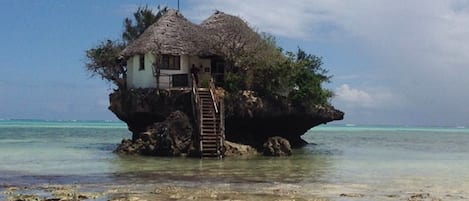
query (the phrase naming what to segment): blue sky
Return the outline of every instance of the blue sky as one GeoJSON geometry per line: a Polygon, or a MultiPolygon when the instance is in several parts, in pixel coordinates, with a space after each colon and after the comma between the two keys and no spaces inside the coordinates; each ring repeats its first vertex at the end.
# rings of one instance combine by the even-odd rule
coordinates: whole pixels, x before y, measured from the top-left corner
{"type": "MultiPolygon", "coordinates": [[[[331,103],[346,113],[345,120],[338,123],[402,125],[469,126],[469,77],[469,5],[468,1],[456,0],[435,1],[355,0],[308,0],[286,1],[277,0],[235,1],[201,0],[181,0],[181,12],[190,20],[197,23],[209,16],[216,9],[242,17],[253,27],[276,37],[280,46],[293,51],[299,46],[309,52],[323,57],[324,65],[334,77],[328,87],[337,93],[331,103]]],[[[64,120],[116,120],[114,116],[107,108],[111,85],[97,78],[90,78],[84,70],[85,50],[105,39],[116,39],[120,37],[123,19],[129,16],[140,5],[166,5],[176,8],[177,0],[158,1],[90,0],[75,1],[67,0],[62,1],[50,0],[41,1],[5,0],[0,2],[0,24],[2,28],[0,35],[0,118],[7,119],[15,118],[64,120]]]]}

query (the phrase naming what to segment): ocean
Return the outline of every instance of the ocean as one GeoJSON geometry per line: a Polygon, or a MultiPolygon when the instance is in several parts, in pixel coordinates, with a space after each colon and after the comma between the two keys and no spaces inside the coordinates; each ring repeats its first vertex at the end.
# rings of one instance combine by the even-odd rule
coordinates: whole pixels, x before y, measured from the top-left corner
{"type": "Polygon", "coordinates": [[[333,200],[406,200],[414,199],[469,200],[469,129],[464,127],[445,128],[439,127],[396,127],[329,125],[316,127],[310,130],[302,137],[311,144],[303,148],[294,150],[293,156],[276,158],[259,156],[248,158],[226,158],[222,160],[185,158],[118,156],[112,152],[123,138],[130,138],[131,134],[123,122],[14,120],[0,120],[0,200],[8,200],[11,193],[7,192],[9,188],[16,187],[37,191],[46,185],[74,186],[83,190],[105,193],[98,200],[111,200],[126,192],[125,196],[144,194],[148,199],[157,198],[164,199],[163,195],[153,193],[159,188],[170,189],[170,197],[179,192],[175,200],[190,200],[188,196],[200,196],[206,200],[218,200],[222,198],[244,200],[312,200],[316,199],[333,200]]]}

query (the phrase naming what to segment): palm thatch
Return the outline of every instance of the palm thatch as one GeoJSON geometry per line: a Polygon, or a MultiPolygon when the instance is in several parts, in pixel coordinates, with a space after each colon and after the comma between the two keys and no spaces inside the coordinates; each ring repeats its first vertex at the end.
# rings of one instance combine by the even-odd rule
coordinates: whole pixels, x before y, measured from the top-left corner
{"type": "Polygon", "coordinates": [[[207,44],[205,41],[205,31],[201,27],[190,22],[180,13],[173,9],[169,9],[166,14],[159,19],[156,23],[147,28],[141,36],[126,47],[120,54],[124,56],[129,56],[151,52],[155,52],[159,54],[182,55],[198,55],[207,50],[207,44]]]}
{"type": "Polygon", "coordinates": [[[217,54],[225,56],[228,59],[236,60],[235,55],[244,55],[254,53],[257,49],[262,40],[258,33],[251,29],[247,23],[239,17],[227,14],[220,11],[216,11],[215,13],[201,23],[201,26],[206,29],[209,34],[207,36],[209,39],[212,51],[215,51],[217,54]]]}
{"type": "Polygon", "coordinates": [[[120,54],[124,56],[130,56],[152,52],[159,54],[182,55],[202,56],[215,55],[223,56],[229,58],[233,55],[237,55],[248,52],[247,50],[254,50],[261,40],[260,36],[247,25],[247,23],[238,17],[230,15],[217,11],[199,25],[194,24],[186,19],[182,14],[173,9],[169,9],[165,15],[147,29],[141,36],[126,47],[120,54]]]}
{"type": "Polygon", "coordinates": [[[236,16],[230,15],[220,11],[214,11],[216,12],[202,22],[200,26],[201,26],[209,31],[213,33],[219,33],[225,36],[225,37],[229,37],[229,35],[233,35],[234,33],[255,34],[256,34],[248,25],[245,21],[240,18],[236,16]]]}

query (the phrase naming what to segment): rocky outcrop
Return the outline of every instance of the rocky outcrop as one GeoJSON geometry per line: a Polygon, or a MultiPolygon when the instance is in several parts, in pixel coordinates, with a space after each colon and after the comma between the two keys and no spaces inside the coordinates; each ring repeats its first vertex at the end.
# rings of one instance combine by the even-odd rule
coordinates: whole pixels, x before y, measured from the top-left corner
{"type": "Polygon", "coordinates": [[[264,143],[263,148],[263,155],[268,156],[290,156],[292,153],[291,145],[290,145],[289,141],[284,138],[276,136],[275,137],[271,137],[264,143]]]}
{"type": "Polygon", "coordinates": [[[239,144],[228,141],[225,140],[224,145],[225,152],[225,156],[231,157],[234,156],[245,156],[243,157],[250,156],[255,156],[259,154],[256,149],[248,145],[239,144]]]}
{"type": "Polygon", "coordinates": [[[177,156],[188,152],[192,144],[193,129],[188,117],[183,113],[179,111],[175,111],[169,115],[169,117],[164,121],[155,123],[147,127],[145,132],[141,132],[134,137],[137,139],[129,140],[123,140],[116,150],[117,153],[130,154],[136,154],[158,156],[177,156]]]}
{"type": "Polygon", "coordinates": [[[255,92],[249,91],[244,91],[237,94],[225,97],[226,119],[226,126],[227,139],[237,143],[248,144],[262,150],[263,143],[270,137],[279,136],[288,140],[293,148],[300,147],[307,143],[300,137],[313,127],[333,121],[343,119],[344,113],[330,106],[316,106],[309,108],[298,108],[294,107],[285,100],[279,97],[263,98],[257,96],[255,92]]]}
{"type": "Polygon", "coordinates": [[[147,131],[147,127],[156,122],[162,122],[174,111],[178,110],[186,114],[191,120],[192,114],[191,95],[190,91],[179,91],[159,90],[151,88],[144,89],[117,90],[110,94],[110,104],[109,109],[121,120],[127,123],[129,129],[133,134],[132,140],[137,140],[139,133],[147,131]]]}
{"type": "MultiPolygon", "coordinates": [[[[194,131],[197,126],[193,118],[192,97],[191,91],[174,91],[150,89],[132,89],[130,90],[118,90],[110,95],[110,109],[118,118],[127,123],[129,130],[133,133],[132,140],[123,141],[116,152],[121,153],[155,155],[178,155],[182,153],[192,153],[188,149],[192,143],[194,131]]],[[[223,97],[225,108],[225,138],[232,142],[251,146],[258,150],[264,150],[264,144],[271,137],[277,136],[286,139],[293,149],[307,144],[301,137],[306,131],[315,126],[337,120],[343,119],[344,113],[329,106],[316,106],[308,108],[301,108],[295,107],[280,97],[260,97],[253,91],[243,91],[238,94],[230,94],[226,95],[221,89],[215,93],[223,97]]],[[[237,155],[242,152],[236,149],[226,149],[229,154],[237,155]]]]}

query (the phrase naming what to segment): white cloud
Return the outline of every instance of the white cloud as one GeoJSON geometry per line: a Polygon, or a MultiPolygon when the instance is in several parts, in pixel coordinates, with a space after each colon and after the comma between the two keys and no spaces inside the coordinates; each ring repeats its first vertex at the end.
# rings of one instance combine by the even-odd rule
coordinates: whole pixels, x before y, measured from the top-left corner
{"type": "MultiPolygon", "coordinates": [[[[462,0],[428,1],[414,0],[399,1],[391,0],[299,0],[293,1],[271,0],[262,0],[250,1],[246,0],[230,1],[206,0],[192,0],[193,7],[186,14],[189,18],[204,19],[216,9],[239,16],[245,19],[253,26],[280,37],[297,40],[302,47],[322,45],[336,60],[344,59],[343,56],[353,55],[361,58],[350,62],[344,62],[333,65],[338,79],[343,75],[352,74],[358,79],[341,79],[342,83],[348,83],[337,88],[335,101],[338,108],[342,106],[355,111],[364,109],[373,110],[374,119],[399,119],[403,116],[409,117],[411,121],[426,119],[430,122],[437,123],[443,119],[449,122],[462,122],[469,118],[466,103],[469,98],[468,88],[469,84],[469,45],[469,2],[462,0]],[[376,112],[394,107],[401,112],[376,112]],[[365,86],[358,89],[349,86],[365,86]],[[371,79],[363,75],[374,75],[371,79]],[[332,55],[340,51],[340,55],[332,55]],[[382,86],[379,90],[375,86],[382,86]]],[[[317,52],[321,56],[321,49],[317,52]]]]}
{"type": "Polygon", "coordinates": [[[336,99],[340,101],[347,102],[352,104],[367,105],[372,104],[374,101],[370,94],[362,90],[354,89],[350,88],[348,84],[344,84],[338,88],[335,93],[336,95],[336,99]]]}
{"type": "Polygon", "coordinates": [[[396,96],[388,91],[384,89],[370,89],[366,90],[353,88],[346,84],[344,84],[336,89],[335,94],[334,101],[339,107],[343,107],[349,109],[355,109],[360,108],[358,109],[369,108],[384,108],[391,105],[396,105],[400,102],[396,96]]]}
{"type": "MultiPolygon", "coordinates": [[[[328,11],[323,9],[310,1],[306,0],[291,1],[275,0],[238,1],[225,1],[209,0],[197,1],[193,0],[192,3],[194,4],[189,12],[189,16],[200,21],[204,19],[215,10],[220,10],[235,15],[237,15],[248,21],[251,26],[258,28],[263,32],[267,32],[275,35],[293,38],[312,39],[314,31],[318,31],[316,34],[323,32],[330,34],[338,28],[329,16],[328,11]]],[[[323,4],[323,2],[317,5],[323,4]]]]}

